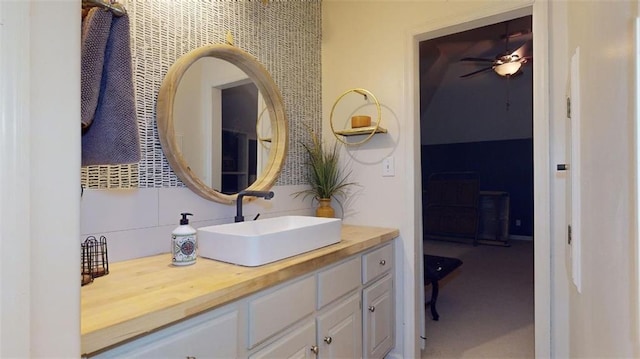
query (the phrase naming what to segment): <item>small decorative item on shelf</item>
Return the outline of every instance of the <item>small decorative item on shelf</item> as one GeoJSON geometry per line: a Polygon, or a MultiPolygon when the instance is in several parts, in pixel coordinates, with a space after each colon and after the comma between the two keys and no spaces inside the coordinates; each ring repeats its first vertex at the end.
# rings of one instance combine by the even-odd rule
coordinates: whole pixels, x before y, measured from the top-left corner
{"type": "Polygon", "coordinates": [[[355,146],[363,144],[373,137],[376,133],[387,133],[386,129],[380,126],[381,122],[381,107],[379,102],[373,93],[363,88],[354,88],[344,92],[335,102],[330,113],[330,125],[333,133],[337,140],[348,146],[355,146]],[[351,117],[351,128],[340,129],[336,129],[334,125],[334,115],[338,104],[344,97],[352,92],[363,96],[368,103],[363,107],[374,105],[377,112],[376,122],[372,121],[371,116],[363,115],[356,115],[351,117]],[[367,136],[359,141],[347,141],[346,137],[351,136],[367,136]]]}
{"type": "Polygon", "coordinates": [[[371,116],[359,115],[357,116],[352,116],[351,121],[351,127],[354,128],[368,127],[371,126],[371,116]]]}
{"type": "Polygon", "coordinates": [[[339,152],[338,143],[334,142],[330,148],[325,149],[322,142],[316,133],[311,130],[311,138],[312,140],[310,144],[303,144],[308,156],[306,164],[307,168],[307,179],[311,188],[292,194],[296,197],[303,195],[305,200],[307,196],[312,196],[319,202],[319,206],[316,211],[316,216],[333,218],[335,215],[335,211],[331,206],[331,200],[334,199],[341,205],[339,197],[345,197],[347,193],[346,188],[357,183],[348,180],[351,171],[345,172],[339,165],[339,152]]]}
{"type": "Polygon", "coordinates": [[[95,278],[109,274],[108,261],[107,244],[106,237],[100,236],[99,240],[94,236],[89,236],[81,245],[82,254],[81,263],[81,284],[84,285],[92,282],[94,278],[95,278]]]}

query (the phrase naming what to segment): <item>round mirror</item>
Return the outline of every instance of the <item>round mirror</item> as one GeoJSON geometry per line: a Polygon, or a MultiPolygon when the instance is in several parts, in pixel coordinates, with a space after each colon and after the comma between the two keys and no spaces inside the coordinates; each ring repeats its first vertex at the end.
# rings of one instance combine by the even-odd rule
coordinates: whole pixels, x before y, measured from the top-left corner
{"type": "Polygon", "coordinates": [[[219,44],[203,46],[184,55],[171,66],[160,87],[157,104],[157,122],[160,140],[165,155],[176,175],[192,190],[201,197],[221,203],[231,204],[236,198],[238,192],[244,189],[262,191],[270,189],[275,182],[284,163],[287,147],[287,122],[281,95],[269,73],[250,55],[237,47],[219,44]]]}

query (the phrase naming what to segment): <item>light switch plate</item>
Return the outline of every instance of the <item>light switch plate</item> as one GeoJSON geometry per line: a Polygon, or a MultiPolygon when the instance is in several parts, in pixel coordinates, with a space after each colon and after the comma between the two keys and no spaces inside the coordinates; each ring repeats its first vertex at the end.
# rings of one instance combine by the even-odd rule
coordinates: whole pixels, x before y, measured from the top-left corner
{"type": "Polygon", "coordinates": [[[394,159],[393,157],[386,157],[388,158],[383,159],[382,163],[383,167],[382,170],[382,176],[385,177],[390,177],[395,176],[394,159]]]}

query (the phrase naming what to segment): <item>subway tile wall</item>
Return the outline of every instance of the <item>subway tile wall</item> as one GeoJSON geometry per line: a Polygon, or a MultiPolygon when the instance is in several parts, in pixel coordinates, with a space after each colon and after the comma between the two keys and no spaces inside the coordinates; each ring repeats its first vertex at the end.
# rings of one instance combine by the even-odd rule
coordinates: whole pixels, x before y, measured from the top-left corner
{"type": "MultiPolygon", "coordinates": [[[[135,189],[106,190],[92,189],[85,190],[81,200],[81,243],[89,236],[105,236],[107,240],[109,263],[170,252],[171,232],[179,225],[180,213],[185,212],[193,213],[189,223],[195,228],[211,225],[233,222],[236,211],[236,205],[224,205],[202,199],[187,188],[139,188],[135,189]]],[[[261,219],[286,215],[313,215],[314,211],[309,201],[294,198],[292,194],[304,188],[303,184],[294,186],[276,186],[272,189],[276,195],[270,200],[257,199],[244,204],[243,213],[248,221],[260,214],[261,219]]]]}

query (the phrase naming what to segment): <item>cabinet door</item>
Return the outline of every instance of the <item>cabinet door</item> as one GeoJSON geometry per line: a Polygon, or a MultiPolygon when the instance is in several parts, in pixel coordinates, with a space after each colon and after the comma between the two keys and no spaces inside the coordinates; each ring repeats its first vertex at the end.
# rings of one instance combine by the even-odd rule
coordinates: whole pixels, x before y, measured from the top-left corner
{"type": "Polygon", "coordinates": [[[394,341],[395,324],[394,317],[393,284],[391,274],[388,274],[363,290],[363,326],[364,358],[382,358],[392,349],[394,341]]]}
{"type": "Polygon", "coordinates": [[[359,293],[357,293],[331,307],[327,312],[317,317],[317,324],[318,334],[317,341],[319,349],[318,358],[362,358],[362,318],[359,293]]]}
{"type": "Polygon", "coordinates": [[[187,321],[162,330],[98,355],[97,358],[181,358],[191,357],[202,358],[233,358],[238,357],[238,312],[234,311],[223,315],[203,314],[187,321]]]}
{"type": "Polygon", "coordinates": [[[301,328],[295,329],[281,338],[264,348],[249,357],[251,359],[267,358],[292,359],[309,359],[315,357],[317,349],[315,338],[315,322],[309,321],[301,328]]]}

